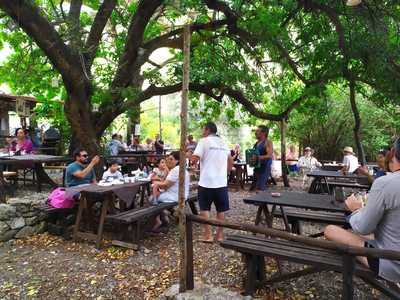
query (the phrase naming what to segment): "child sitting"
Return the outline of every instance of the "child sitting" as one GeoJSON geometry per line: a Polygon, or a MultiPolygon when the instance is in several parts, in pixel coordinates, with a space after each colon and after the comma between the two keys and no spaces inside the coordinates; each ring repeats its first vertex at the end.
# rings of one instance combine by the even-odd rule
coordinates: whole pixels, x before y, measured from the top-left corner
{"type": "Polygon", "coordinates": [[[116,160],[112,160],[109,165],[109,166],[108,170],[103,173],[102,180],[107,181],[105,182],[110,182],[114,180],[123,180],[123,176],[121,172],[119,170],[120,167],[117,161],[116,160]]]}
{"type": "Polygon", "coordinates": [[[153,169],[152,173],[150,179],[151,177],[152,182],[159,181],[163,181],[167,178],[169,171],[168,167],[167,167],[165,159],[159,159],[156,164],[157,166],[157,167],[153,169]]]}

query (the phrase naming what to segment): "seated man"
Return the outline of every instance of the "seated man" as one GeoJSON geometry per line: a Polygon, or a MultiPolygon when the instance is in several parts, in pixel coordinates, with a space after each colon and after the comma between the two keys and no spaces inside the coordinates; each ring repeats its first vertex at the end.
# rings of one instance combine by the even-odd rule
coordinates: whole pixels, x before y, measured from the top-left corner
{"type": "MultiPolygon", "coordinates": [[[[162,203],[167,203],[178,202],[179,180],[179,161],[180,155],[179,151],[175,151],[167,156],[166,161],[167,166],[170,171],[169,171],[168,175],[164,181],[154,182],[153,188],[153,192],[154,202],[159,204],[162,203]]],[[[162,223],[160,216],[156,217],[156,222],[153,229],[156,233],[163,223],[168,223],[168,220],[163,213],[162,217],[164,218],[162,223]]],[[[189,194],[189,189],[190,179],[189,174],[185,169],[185,199],[187,199],[189,194]]]]}
{"type": "Polygon", "coordinates": [[[359,165],[358,158],[356,157],[352,147],[347,146],[347,147],[344,148],[343,153],[344,157],[343,158],[343,167],[341,171],[344,174],[351,174],[355,172],[358,169],[359,165]]]}
{"type": "MultiPolygon", "coordinates": [[[[355,246],[400,251],[400,225],[399,221],[400,215],[400,176],[400,138],[395,143],[391,158],[390,168],[393,173],[376,179],[373,184],[364,207],[362,201],[353,196],[353,195],[346,199],[346,206],[352,213],[349,218],[349,222],[354,232],[348,231],[340,227],[332,225],[327,226],[325,230],[325,237],[330,240],[351,246],[355,246]],[[372,241],[365,236],[373,234],[372,241]]],[[[389,281],[396,282],[400,282],[400,262],[383,259],[368,257],[356,257],[362,264],[368,267],[379,276],[389,281]]]]}
{"type": "Polygon", "coordinates": [[[69,187],[85,184],[96,183],[96,175],[94,171],[94,167],[100,160],[98,156],[95,156],[89,163],[88,154],[86,150],[80,149],[76,149],[73,154],[75,161],[67,166],[66,173],[66,186],[69,187]]]}
{"type": "Polygon", "coordinates": [[[310,147],[306,147],[304,150],[304,155],[300,157],[297,164],[300,174],[302,177],[302,186],[303,188],[308,184],[309,178],[306,174],[312,170],[316,168],[321,167],[322,165],[313,155],[313,151],[310,147]]]}

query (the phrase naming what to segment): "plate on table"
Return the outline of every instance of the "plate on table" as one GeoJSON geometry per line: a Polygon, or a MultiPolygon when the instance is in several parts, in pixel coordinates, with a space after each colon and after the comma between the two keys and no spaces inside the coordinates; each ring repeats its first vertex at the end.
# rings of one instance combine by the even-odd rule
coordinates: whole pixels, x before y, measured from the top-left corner
{"type": "Polygon", "coordinates": [[[140,178],[136,181],[143,182],[149,182],[152,180],[148,178],[140,178]]]}

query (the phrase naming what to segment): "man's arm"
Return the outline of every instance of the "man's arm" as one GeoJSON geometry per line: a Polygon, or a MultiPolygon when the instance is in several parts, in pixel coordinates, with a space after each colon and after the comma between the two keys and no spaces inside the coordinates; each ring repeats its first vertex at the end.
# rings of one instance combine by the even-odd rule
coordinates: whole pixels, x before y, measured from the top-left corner
{"type": "Polygon", "coordinates": [[[88,165],[87,167],[82,170],[77,171],[72,174],[74,176],[79,178],[83,178],[87,176],[92,170],[94,167],[99,161],[99,157],[97,156],[96,155],[88,165]]]}
{"type": "Polygon", "coordinates": [[[383,190],[380,188],[375,189],[371,189],[371,191],[368,195],[368,200],[366,206],[355,212],[351,216],[349,221],[352,228],[355,232],[362,235],[366,235],[372,233],[376,228],[378,224],[384,215],[385,209],[383,190]]]}

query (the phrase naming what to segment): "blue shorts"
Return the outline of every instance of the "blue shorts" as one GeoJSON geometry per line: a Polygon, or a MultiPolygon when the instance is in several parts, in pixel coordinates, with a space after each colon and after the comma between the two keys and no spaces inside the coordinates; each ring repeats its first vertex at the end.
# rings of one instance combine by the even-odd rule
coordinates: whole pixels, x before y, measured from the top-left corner
{"type": "Polygon", "coordinates": [[[212,203],[214,203],[217,212],[221,213],[229,210],[229,202],[228,187],[214,188],[206,188],[199,186],[198,189],[198,200],[199,206],[201,211],[210,211],[212,203]]]}

